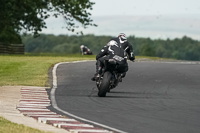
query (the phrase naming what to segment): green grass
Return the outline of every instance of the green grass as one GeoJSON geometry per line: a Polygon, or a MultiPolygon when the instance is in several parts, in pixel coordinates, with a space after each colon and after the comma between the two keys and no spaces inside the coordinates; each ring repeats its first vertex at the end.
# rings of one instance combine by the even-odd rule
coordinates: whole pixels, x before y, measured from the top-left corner
{"type": "Polygon", "coordinates": [[[71,56],[25,56],[2,56],[1,54],[0,59],[0,86],[11,85],[9,86],[19,85],[38,86],[47,86],[48,72],[49,68],[53,66],[55,64],[59,62],[67,62],[81,60],[94,60],[96,56],[83,56],[79,55],[71,56]]]}
{"type": "MultiPolygon", "coordinates": [[[[1,117],[0,118],[0,133],[48,133],[46,132],[42,131],[32,128],[25,126],[21,124],[17,124],[9,121],[1,117]]],[[[47,132],[49,133],[51,132],[47,132]]]]}

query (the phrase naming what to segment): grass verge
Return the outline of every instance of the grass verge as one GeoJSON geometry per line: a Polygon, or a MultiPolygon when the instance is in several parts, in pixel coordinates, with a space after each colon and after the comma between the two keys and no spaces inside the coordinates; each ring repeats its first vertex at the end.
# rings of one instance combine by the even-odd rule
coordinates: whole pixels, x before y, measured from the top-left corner
{"type": "Polygon", "coordinates": [[[17,124],[9,121],[1,117],[0,118],[0,133],[49,133],[51,132],[46,132],[38,130],[33,128],[27,127],[21,124],[17,124]]]}
{"type": "Polygon", "coordinates": [[[93,60],[96,58],[93,56],[85,56],[77,55],[75,56],[0,56],[0,86],[3,86],[7,85],[11,86],[18,85],[37,86],[44,86],[48,85],[46,84],[48,77],[48,71],[50,67],[59,62],[68,62],[80,60],[93,60]]]}

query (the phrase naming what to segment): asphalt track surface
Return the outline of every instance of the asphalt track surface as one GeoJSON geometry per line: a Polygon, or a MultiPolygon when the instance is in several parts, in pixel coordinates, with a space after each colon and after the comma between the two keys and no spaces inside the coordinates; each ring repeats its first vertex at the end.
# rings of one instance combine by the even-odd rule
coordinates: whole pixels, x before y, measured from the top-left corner
{"type": "Polygon", "coordinates": [[[94,60],[89,62],[60,64],[57,69],[57,88],[55,92],[55,98],[57,105],[60,109],[80,117],[126,132],[133,133],[200,133],[200,63],[180,62],[149,62],[151,61],[143,62],[129,62],[129,70],[126,76],[120,84],[103,98],[98,97],[95,82],[90,80],[95,71],[95,64],[94,60]]]}

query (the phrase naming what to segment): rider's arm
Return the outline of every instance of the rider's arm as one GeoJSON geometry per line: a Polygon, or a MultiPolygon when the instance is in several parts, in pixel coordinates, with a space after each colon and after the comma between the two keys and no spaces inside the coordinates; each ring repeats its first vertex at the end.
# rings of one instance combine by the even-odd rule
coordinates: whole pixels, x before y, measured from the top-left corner
{"type": "Polygon", "coordinates": [[[98,55],[96,56],[96,60],[97,60],[107,54],[108,48],[108,46],[104,46],[106,47],[103,47],[98,55]]]}
{"type": "Polygon", "coordinates": [[[136,60],[135,59],[135,55],[134,54],[132,45],[128,42],[128,45],[129,47],[126,51],[128,54],[129,59],[132,61],[136,60]]]}

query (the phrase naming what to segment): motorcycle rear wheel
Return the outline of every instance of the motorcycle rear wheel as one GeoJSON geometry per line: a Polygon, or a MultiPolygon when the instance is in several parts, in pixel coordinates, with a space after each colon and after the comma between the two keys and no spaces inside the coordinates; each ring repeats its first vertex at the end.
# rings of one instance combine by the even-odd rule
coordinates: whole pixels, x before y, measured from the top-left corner
{"type": "Polygon", "coordinates": [[[108,71],[104,73],[103,80],[99,88],[98,96],[101,97],[105,97],[107,92],[109,91],[110,82],[112,74],[108,71]]]}

